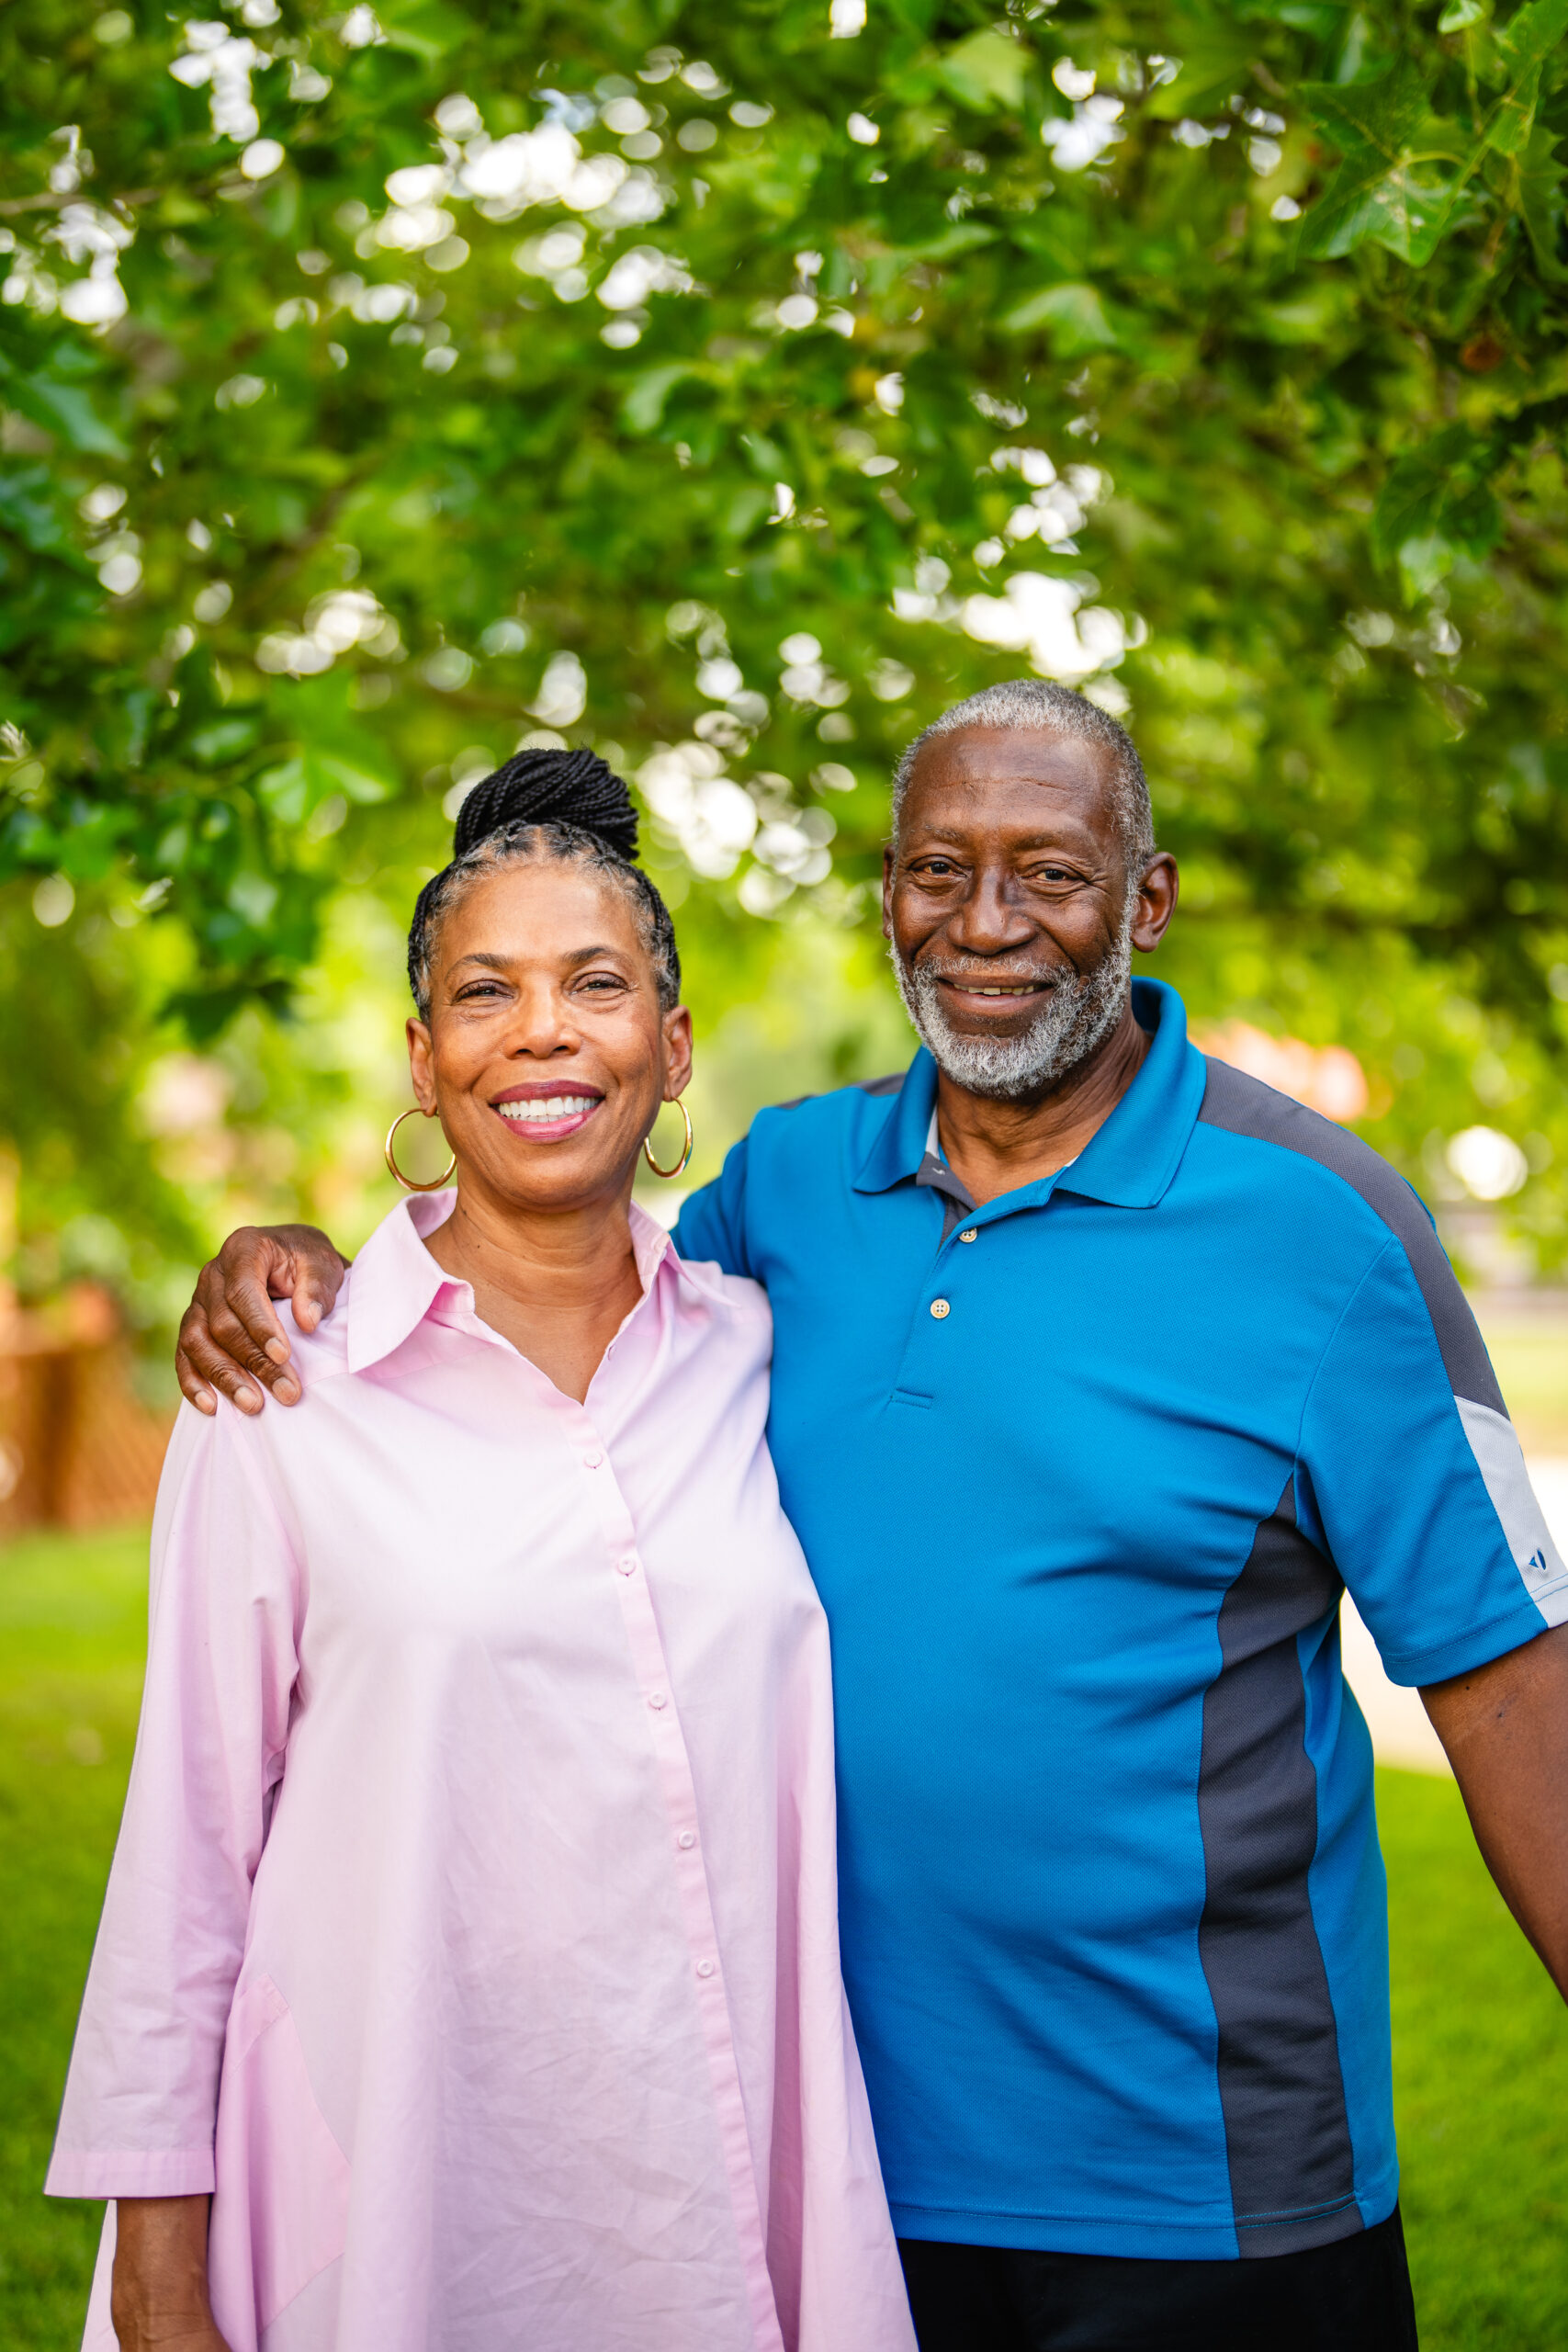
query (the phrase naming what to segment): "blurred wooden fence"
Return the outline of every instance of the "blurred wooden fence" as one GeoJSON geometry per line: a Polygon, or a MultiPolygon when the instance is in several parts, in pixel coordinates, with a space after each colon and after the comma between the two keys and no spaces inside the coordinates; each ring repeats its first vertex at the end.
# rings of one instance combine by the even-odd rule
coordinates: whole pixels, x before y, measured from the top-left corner
{"type": "Polygon", "coordinates": [[[152,1409],[140,1399],[133,1386],[130,1350],[121,1338],[62,1337],[23,1317],[12,1317],[0,1323],[0,1537],[41,1525],[84,1528],[150,1515],[174,1414],[152,1409]]]}

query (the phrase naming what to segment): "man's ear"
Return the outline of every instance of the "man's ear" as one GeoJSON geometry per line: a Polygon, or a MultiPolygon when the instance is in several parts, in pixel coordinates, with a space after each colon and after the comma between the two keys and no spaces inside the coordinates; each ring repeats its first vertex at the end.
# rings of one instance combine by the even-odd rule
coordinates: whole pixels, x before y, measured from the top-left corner
{"type": "Polygon", "coordinates": [[[1179,876],[1176,859],[1168,853],[1157,853],[1145,868],[1138,887],[1136,916],[1132,933],[1133,945],[1142,953],[1150,953],[1158,945],[1176,912],[1179,893],[1179,876]]]}

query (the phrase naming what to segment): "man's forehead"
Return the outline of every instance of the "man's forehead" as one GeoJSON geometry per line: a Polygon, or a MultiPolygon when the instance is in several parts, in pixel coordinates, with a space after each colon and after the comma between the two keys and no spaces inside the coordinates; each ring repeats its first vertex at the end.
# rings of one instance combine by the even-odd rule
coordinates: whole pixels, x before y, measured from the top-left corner
{"type": "Polygon", "coordinates": [[[1031,809],[1038,816],[1076,817],[1089,824],[1111,820],[1110,761],[1102,746],[1078,735],[1044,729],[967,727],[929,739],[921,747],[909,775],[907,802],[917,797],[928,808],[936,798],[959,797],[972,817],[988,803],[998,819],[1026,818],[1031,809]]]}

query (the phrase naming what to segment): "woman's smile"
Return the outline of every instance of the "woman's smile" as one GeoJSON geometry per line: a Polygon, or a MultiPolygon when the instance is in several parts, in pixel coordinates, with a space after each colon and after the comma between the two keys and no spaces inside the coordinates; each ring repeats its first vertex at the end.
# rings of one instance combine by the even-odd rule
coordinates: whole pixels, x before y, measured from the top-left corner
{"type": "Polygon", "coordinates": [[[513,1136],[532,1141],[561,1140],[581,1129],[605,1099],[600,1091],[580,1085],[562,1085],[559,1081],[525,1084],[510,1089],[492,1100],[491,1107],[502,1117],[513,1136]]]}

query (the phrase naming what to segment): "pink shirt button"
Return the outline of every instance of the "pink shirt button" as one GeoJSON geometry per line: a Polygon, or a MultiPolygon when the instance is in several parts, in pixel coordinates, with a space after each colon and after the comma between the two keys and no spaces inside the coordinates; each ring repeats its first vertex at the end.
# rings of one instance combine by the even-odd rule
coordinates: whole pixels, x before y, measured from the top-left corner
{"type": "Polygon", "coordinates": [[[650,1709],[657,1711],[662,1710],[667,1705],[667,1694],[661,1691],[655,1691],[649,1696],[648,1703],[650,1709]]]}
{"type": "Polygon", "coordinates": [[[618,1573],[625,1577],[629,1577],[635,1573],[638,1565],[635,1555],[626,1555],[616,1562],[618,1573]]]}
{"type": "Polygon", "coordinates": [[[712,1977],[716,1972],[716,1964],[712,1960],[705,1959],[697,1963],[696,1972],[699,1977],[705,1979],[712,1977]]]}
{"type": "Polygon", "coordinates": [[[596,1451],[583,1455],[583,1466],[588,1469],[592,1470],[602,1466],[604,1460],[604,1455],[596,1451]]]}
{"type": "Polygon", "coordinates": [[[696,1845],[695,1833],[688,1829],[680,1832],[677,1842],[682,1850],[689,1850],[696,1845]]]}

